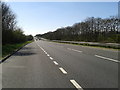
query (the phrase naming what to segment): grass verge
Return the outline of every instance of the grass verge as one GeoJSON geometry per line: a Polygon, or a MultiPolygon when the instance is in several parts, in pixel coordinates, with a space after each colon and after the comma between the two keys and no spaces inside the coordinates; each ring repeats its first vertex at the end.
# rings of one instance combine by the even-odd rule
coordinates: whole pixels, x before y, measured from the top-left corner
{"type": "MultiPolygon", "coordinates": [[[[120,47],[105,46],[96,45],[92,45],[85,43],[87,44],[81,44],[75,43],[71,43],[67,42],[69,43],[65,42],[56,42],[58,43],[69,44],[76,45],[87,46],[91,47],[100,48],[109,49],[120,50],[120,47]]],[[[55,42],[57,41],[52,41],[55,42]]]]}
{"type": "Polygon", "coordinates": [[[3,45],[2,48],[2,58],[4,58],[6,56],[10,54],[21,47],[27,44],[33,42],[31,41],[27,41],[27,42],[16,44],[11,44],[3,45]]]}

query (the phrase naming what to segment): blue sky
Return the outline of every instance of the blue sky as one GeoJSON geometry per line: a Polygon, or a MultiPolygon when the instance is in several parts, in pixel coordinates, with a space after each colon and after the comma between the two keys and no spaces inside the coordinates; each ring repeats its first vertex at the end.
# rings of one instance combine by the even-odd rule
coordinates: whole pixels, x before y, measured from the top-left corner
{"type": "Polygon", "coordinates": [[[91,16],[97,17],[106,18],[110,16],[117,15],[118,13],[118,9],[117,2],[11,2],[7,3],[9,4],[12,10],[16,15],[17,17],[18,25],[23,29],[25,34],[33,34],[31,35],[41,34],[45,33],[49,31],[55,31],[57,28],[69,26],[73,25],[75,23],[80,22],[84,20],[88,17],[93,17],[91,16]]]}

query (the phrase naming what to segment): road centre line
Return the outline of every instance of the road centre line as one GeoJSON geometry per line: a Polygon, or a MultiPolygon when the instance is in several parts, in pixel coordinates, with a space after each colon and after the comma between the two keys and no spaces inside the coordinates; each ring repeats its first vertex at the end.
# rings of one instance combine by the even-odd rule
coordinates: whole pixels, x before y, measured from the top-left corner
{"type": "Polygon", "coordinates": [[[51,55],[47,54],[48,57],[51,55]]]}
{"type": "MultiPolygon", "coordinates": [[[[70,80],[71,83],[79,90],[83,90],[81,86],[74,80],[70,80]]],[[[49,56],[50,59],[53,60],[52,56],[51,58],[50,56],[44,49],[37,44],[44,52],[47,56],[49,56]]],[[[61,67],[59,68],[60,70],[63,74],[67,74],[67,72],[61,67]]],[[[72,50],[78,52],[83,52],[81,51],[69,48],[66,49],[72,50]]],[[[56,65],[57,65],[59,64],[55,61],[52,62],[56,65]]]]}
{"type": "Polygon", "coordinates": [[[44,51],[45,50],[36,43],[39,47],[40,48],[44,51]]]}
{"type": "Polygon", "coordinates": [[[44,53],[47,54],[47,53],[44,49],[44,53]]]}
{"type": "Polygon", "coordinates": [[[37,44],[44,52],[44,53],[48,55],[46,51],[41,47],[37,44]]]}
{"type": "Polygon", "coordinates": [[[42,52],[46,53],[46,52],[41,46],[40,48],[44,51],[42,52]]]}
{"type": "Polygon", "coordinates": [[[44,48],[43,50],[42,48],[43,52],[45,52],[44,48]]]}
{"type": "Polygon", "coordinates": [[[55,61],[52,62],[56,65],[57,65],[59,64],[55,61]]]}
{"type": "Polygon", "coordinates": [[[67,72],[61,67],[59,68],[60,70],[63,74],[67,74],[67,72]]]}
{"type": "Polygon", "coordinates": [[[47,53],[43,48],[39,46],[43,51],[46,55],[47,53]]]}
{"type": "Polygon", "coordinates": [[[48,52],[44,51],[45,54],[48,54],[46,53],[48,52]]]}
{"type": "Polygon", "coordinates": [[[71,83],[79,90],[83,90],[81,86],[74,80],[70,80],[71,83]]]}
{"type": "Polygon", "coordinates": [[[54,59],[52,57],[48,57],[52,60],[54,59]]]}
{"type": "Polygon", "coordinates": [[[45,50],[41,47],[36,43],[39,47],[40,48],[43,50],[45,50]]]}
{"type": "Polygon", "coordinates": [[[115,62],[119,63],[120,61],[113,59],[101,56],[97,55],[94,56],[104,59],[115,62]]]}
{"type": "MultiPolygon", "coordinates": [[[[51,57],[50,56],[44,49],[37,44],[44,52],[52,61],[54,59],[51,57]]],[[[53,62],[57,65],[59,64],[57,62],[53,62]]]]}

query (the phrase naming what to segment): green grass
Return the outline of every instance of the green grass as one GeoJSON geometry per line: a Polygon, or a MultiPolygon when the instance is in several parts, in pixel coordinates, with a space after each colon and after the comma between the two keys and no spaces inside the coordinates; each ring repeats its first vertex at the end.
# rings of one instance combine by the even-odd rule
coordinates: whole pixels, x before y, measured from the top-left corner
{"type": "Polygon", "coordinates": [[[3,58],[8,55],[10,54],[19,48],[27,44],[32,42],[33,41],[28,41],[24,43],[15,44],[11,44],[3,45],[2,48],[2,58],[3,58]]]}

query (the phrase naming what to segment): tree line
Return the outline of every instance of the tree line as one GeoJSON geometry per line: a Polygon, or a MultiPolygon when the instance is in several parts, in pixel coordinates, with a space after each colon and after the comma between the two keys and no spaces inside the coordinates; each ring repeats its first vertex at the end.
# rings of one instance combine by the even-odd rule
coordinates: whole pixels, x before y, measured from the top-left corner
{"type": "Polygon", "coordinates": [[[8,6],[5,2],[1,2],[0,0],[0,9],[2,12],[2,43],[3,45],[7,44],[11,44],[20,43],[30,40],[34,39],[33,38],[33,36],[32,35],[28,35],[26,36],[20,27],[17,26],[17,22],[15,14],[14,14],[10,8],[10,6],[8,6]]]}
{"type": "Polygon", "coordinates": [[[69,26],[61,28],[59,28],[55,31],[51,32],[48,32],[44,34],[38,34],[35,36],[41,37],[52,40],[62,40],[75,41],[79,41],[96,42],[109,42],[118,43],[120,42],[119,37],[120,39],[120,20],[117,16],[113,16],[111,17],[103,19],[101,18],[90,17],[79,23],[75,23],[73,26],[69,26]]]}

